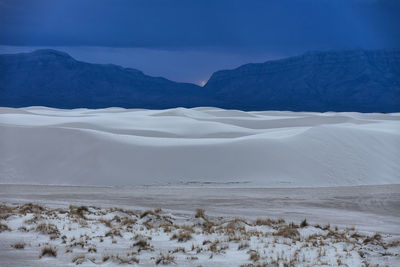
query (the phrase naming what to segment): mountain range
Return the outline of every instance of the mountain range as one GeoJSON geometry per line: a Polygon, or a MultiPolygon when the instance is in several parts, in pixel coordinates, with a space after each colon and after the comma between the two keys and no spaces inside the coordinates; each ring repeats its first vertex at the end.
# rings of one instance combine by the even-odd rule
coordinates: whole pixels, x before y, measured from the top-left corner
{"type": "Polygon", "coordinates": [[[28,53],[8,54],[0,55],[0,106],[9,107],[44,106],[59,108],[96,108],[113,107],[157,109],[179,107],[211,106],[230,109],[259,110],[327,111],[388,112],[400,112],[400,50],[360,50],[317,52],[309,52],[299,56],[262,63],[244,65],[232,70],[223,70],[214,72],[203,88],[194,84],[174,82],[160,77],[151,77],[138,70],[110,64],[92,64],[76,60],[66,53],[54,50],[46,49],[28,53]]]}

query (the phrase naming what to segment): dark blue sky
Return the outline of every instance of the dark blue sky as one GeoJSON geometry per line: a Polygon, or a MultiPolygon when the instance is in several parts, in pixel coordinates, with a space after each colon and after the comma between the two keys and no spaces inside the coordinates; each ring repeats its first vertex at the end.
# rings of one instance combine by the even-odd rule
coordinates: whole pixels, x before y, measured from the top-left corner
{"type": "Polygon", "coordinates": [[[272,59],[299,54],[308,50],[400,48],[400,1],[396,0],[213,0],[38,0],[0,0],[0,52],[7,52],[31,50],[37,47],[52,47],[61,49],[70,53],[77,58],[92,62],[110,62],[140,69],[151,75],[164,76],[174,80],[200,82],[207,79],[213,71],[223,68],[232,68],[247,62],[261,62],[272,59]]]}

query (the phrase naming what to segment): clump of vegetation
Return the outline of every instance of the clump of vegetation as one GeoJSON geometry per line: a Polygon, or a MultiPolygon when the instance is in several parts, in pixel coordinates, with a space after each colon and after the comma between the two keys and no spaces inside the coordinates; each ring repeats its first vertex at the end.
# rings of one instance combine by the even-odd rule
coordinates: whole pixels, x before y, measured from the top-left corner
{"type": "Polygon", "coordinates": [[[194,226],[188,225],[180,225],[182,226],[178,227],[184,231],[191,233],[195,233],[195,231],[193,227],[194,226]]]}
{"type": "Polygon", "coordinates": [[[12,245],[12,247],[16,249],[24,249],[26,244],[23,242],[18,242],[12,245]]]}
{"type": "Polygon", "coordinates": [[[145,210],[140,216],[141,219],[149,215],[155,215],[158,213],[152,210],[145,210]]]}
{"type": "Polygon", "coordinates": [[[116,258],[119,262],[119,264],[131,264],[135,263],[138,264],[139,262],[139,258],[138,260],[135,256],[125,257],[117,256],[116,258]]]}
{"type": "Polygon", "coordinates": [[[32,213],[37,214],[41,213],[46,209],[38,204],[30,203],[26,203],[19,207],[19,213],[22,214],[26,215],[28,213],[32,213]]]}
{"type": "Polygon", "coordinates": [[[111,220],[103,219],[105,218],[101,218],[97,220],[102,223],[106,226],[110,228],[112,227],[112,223],[111,220]]]}
{"type": "Polygon", "coordinates": [[[280,218],[280,219],[275,220],[270,218],[262,219],[263,218],[258,218],[255,222],[254,224],[258,226],[264,226],[264,225],[272,227],[275,225],[279,225],[285,223],[285,220],[280,218]]]}
{"type": "Polygon", "coordinates": [[[249,247],[249,243],[247,242],[243,242],[239,244],[238,249],[239,250],[241,250],[249,247]]]}
{"type": "Polygon", "coordinates": [[[296,238],[300,235],[297,229],[292,225],[284,225],[286,226],[279,227],[278,231],[275,233],[273,234],[276,236],[281,236],[287,238],[296,238]]]}
{"type": "Polygon", "coordinates": [[[378,233],[374,234],[373,236],[365,238],[363,242],[363,244],[367,244],[369,243],[376,244],[381,242],[382,236],[378,233]]]}
{"type": "Polygon", "coordinates": [[[113,237],[117,236],[122,237],[122,235],[119,229],[115,228],[112,228],[112,229],[108,231],[105,235],[105,237],[113,237]]]}
{"type": "Polygon", "coordinates": [[[205,219],[205,210],[203,209],[196,209],[195,218],[201,218],[205,219]]]}
{"type": "Polygon", "coordinates": [[[192,236],[190,232],[189,231],[181,230],[177,233],[174,233],[171,238],[171,240],[177,239],[178,242],[185,242],[193,238],[192,237],[192,236]]]}
{"type": "Polygon", "coordinates": [[[85,213],[89,212],[89,211],[88,207],[84,206],[82,206],[76,207],[71,205],[70,208],[70,214],[73,215],[74,215],[83,219],[86,219],[85,214],[85,213]]]}
{"type": "Polygon", "coordinates": [[[131,225],[135,224],[137,220],[133,218],[126,217],[122,219],[121,224],[123,226],[127,225],[131,225]]]}
{"type": "Polygon", "coordinates": [[[9,217],[15,213],[14,208],[12,207],[10,207],[6,205],[0,205],[0,220],[5,220],[9,217]]]}
{"type": "Polygon", "coordinates": [[[147,250],[151,248],[150,245],[147,240],[143,239],[141,239],[135,243],[131,246],[140,248],[138,250],[138,251],[145,250],[147,250]]]}
{"type": "Polygon", "coordinates": [[[169,253],[173,253],[171,254],[182,252],[182,253],[186,253],[186,251],[184,247],[178,247],[173,250],[170,250],[169,253]]]}
{"type": "Polygon", "coordinates": [[[108,255],[104,255],[102,259],[103,262],[109,261],[108,260],[112,257],[108,255]]]}
{"type": "Polygon", "coordinates": [[[309,225],[306,219],[305,219],[301,222],[300,227],[303,228],[309,226],[309,225]]]}
{"type": "Polygon", "coordinates": [[[11,230],[8,226],[8,225],[1,223],[0,224],[0,233],[6,231],[11,231],[11,230]]]}
{"type": "Polygon", "coordinates": [[[60,235],[60,233],[56,225],[49,223],[47,223],[47,224],[43,222],[43,223],[38,224],[35,229],[37,231],[43,234],[53,235],[58,236],[60,235]]]}
{"type": "Polygon", "coordinates": [[[175,263],[175,257],[169,254],[169,253],[165,255],[161,253],[160,254],[156,259],[155,262],[157,265],[160,264],[166,265],[169,264],[175,263]]]}
{"type": "Polygon", "coordinates": [[[57,250],[53,247],[47,246],[43,248],[42,249],[39,255],[39,258],[42,258],[44,256],[53,257],[57,257],[57,250]]]}
{"type": "Polygon", "coordinates": [[[250,251],[250,258],[249,256],[250,260],[252,260],[254,262],[258,261],[260,258],[260,256],[258,252],[256,251],[250,251]]]}
{"type": "Polygon", "coordinates": [[[79,255],[75,256],[72,260],[72,262],[76,264],[77,265],[81,264],[86,261],[86,259],[85,255],[79,255]]]}

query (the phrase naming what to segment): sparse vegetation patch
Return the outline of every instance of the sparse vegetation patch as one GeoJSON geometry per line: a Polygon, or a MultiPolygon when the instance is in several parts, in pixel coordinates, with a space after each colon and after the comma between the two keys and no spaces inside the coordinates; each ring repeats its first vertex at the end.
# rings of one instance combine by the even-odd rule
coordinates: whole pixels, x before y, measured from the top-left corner
{"type": "Polygon", "coordinates": [[[288,223],[284,219],[260,218],[252,221],[241,218],[229,218],[206,216],[204,209],[197,209],[193,216],[180,217],[164,212],[160,209],[141,211],[126,210],[119,208],[102,209],[98,207],[76,206],[54,209],[31,203],[20,205],[1,205],[0,236],[17,233],[33,237],[28,247],[24,242],[9,243],[15,250],[38,250],[39,260],[45,257],[53,258],[61,264],[70,263],[78,265],[87,263],[100,264],[107,262],[112,265],[122,264],[165,265],[175,264],[181,266],[197,264],[212,265],[213,261],[229,260],[234,254],[239,266],[352,266],[352,262],[359,262],[364,266],[375,266],[383,256],[389,261],[397,257],[400,246],[400,238],[379,233],[362,233],[351,227],[341,229],[330,225],[312,225],[305,219],[301,221],[288,223]]]}

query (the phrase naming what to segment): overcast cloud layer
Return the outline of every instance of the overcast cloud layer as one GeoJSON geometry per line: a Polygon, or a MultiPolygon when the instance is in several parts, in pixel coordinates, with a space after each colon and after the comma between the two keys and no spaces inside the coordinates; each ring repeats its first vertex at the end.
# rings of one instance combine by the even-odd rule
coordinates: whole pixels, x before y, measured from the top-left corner
{"type": "Polygon", "coordinates": [[[77,47],[110,47],[114,49],[127,48],[143,49],[136,56],[128,57],[123,61],[119,55],[123,50],[113,53],[106,49],[95,57],[93,52],[88,52],[91,56],[85,56],[84,48],[80,50],[78,57],[88,58],[93,61],[117,63],[132,67],[143,67],[145,72],[149,64],[158,67],[150,68],[149,74],[163,75],[175,80],[190,81],[199,83],[208,77],[211,72],[221,67],[231,68],[248,60],[252,62],[261,62],[268,59],[297,54],[311,50],[349,49],[356,48],[375,49],[400,47],[400,33],[397,27],[400,23],[400,1],[388,0],[277,0],[270,1],[252,0],[247,1],[231,0],[172,1],[164,0],[57,0],[0,0],[0,45],[6,46],[77,47]],[[166,71],[174,60],[179,62],[183,60],[189,63],[179,63],[169,71],[166,71]],[[154,51],[163,51],[158,58],[154,51]]]}

